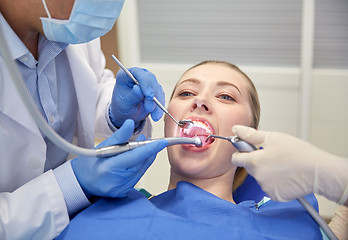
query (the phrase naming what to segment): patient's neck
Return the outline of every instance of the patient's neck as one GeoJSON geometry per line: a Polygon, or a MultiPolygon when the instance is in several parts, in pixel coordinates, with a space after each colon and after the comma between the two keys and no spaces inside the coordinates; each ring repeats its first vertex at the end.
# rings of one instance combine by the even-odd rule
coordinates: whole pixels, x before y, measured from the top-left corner
{"type": "Polygon", "coordinates": [[[183,181],[189,182],[206,191],[211,193],[220,198],[234,203],[232,191],[233,180],[235,172],[231,171],[223,175],[212,178],[194,178],[184,177],[171,170],[170,180],[168,188],[168,190],[175,189],[177,185],[178,182],[183,181]]]}

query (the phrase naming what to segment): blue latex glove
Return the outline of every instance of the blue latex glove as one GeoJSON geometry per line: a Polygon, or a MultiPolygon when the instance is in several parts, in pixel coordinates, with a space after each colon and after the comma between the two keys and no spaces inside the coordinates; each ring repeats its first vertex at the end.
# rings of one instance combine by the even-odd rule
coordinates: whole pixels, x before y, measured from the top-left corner
{"type": "MultiPolygon", "coordinates": [[[[157,153],[167,146],[167,140],[160,140],[115,156],[106,158],[98,158],[78,157],[72,160],[71,164],[74,172],[79,183],[87,197],[93,196],[112,197],[123,197],[130,191],[143,175],[148,168],[153,162],[156,157],[157,153]]],[[[126,142],[131,137],[134,130],[134,122],[131,120],[126,120],[121,128],[110,137],[98,145],[97,147],[103,147],[126,142]]],[[[141,136],[139,140],[144,140],[145,136],[141,136]]]]}
{"type": "Polygon", "coordinates": [[[157,81],[156,77],[152,73],[145,69],[137,68],[130,68],[129,70],[139,82],[140,86],[134,83],[134,82],[122,69],[117,73],[115,86],[113,91],[113,95],[110,107],[110,117],[113,124],[118,127],[121,126],[126,119],[133,119],[138,127],[139,123],[143,120],[150,114],[154,121],[158,121],[163,116],[163,111],[157,106],[153,100],[154,95],[164,106],[165,95],[161,85],[157,81]]]}

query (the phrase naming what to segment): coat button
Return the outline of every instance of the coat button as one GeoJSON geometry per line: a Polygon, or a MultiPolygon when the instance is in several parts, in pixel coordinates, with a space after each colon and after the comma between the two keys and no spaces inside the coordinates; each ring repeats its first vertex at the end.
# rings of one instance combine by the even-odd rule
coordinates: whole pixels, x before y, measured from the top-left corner
{"type": "Polygon", "coordinates": [[[28,165],[30,169],[35,170],[39,168],[40,166],[40,160],[36,158],[32,158],[30,159],[29,160],[28,165]]]}
{"type": "Polygon", "coordinates": [[[50,114],[49,119],[50,123],[53,123],[55,118],[53,114],[50,114]]]}

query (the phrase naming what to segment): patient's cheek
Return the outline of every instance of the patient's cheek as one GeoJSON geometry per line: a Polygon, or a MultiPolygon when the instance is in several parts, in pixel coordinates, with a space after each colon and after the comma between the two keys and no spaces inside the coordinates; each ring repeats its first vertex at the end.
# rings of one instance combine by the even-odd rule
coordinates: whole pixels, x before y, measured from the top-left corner
{"type": "Polygon", "coordinates": [[[178,136],[178,135],[177,131],[178,133],[177,127],[172,120],[167,118],[165,121],[165,127],[164,131],[165,133],[165,137],[173,137],[178,136]]]}

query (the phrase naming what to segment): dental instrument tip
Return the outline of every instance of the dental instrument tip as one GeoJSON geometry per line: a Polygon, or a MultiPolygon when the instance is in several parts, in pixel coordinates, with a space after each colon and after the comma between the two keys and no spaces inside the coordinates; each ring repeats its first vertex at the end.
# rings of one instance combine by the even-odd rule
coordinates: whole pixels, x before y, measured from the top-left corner
{"type": "Polygon", "coordinates": [[[212,136],[213,138],[213,135],[209,135],[206,139],[205,142],[209,142],[208,141],[212,136]]]}
{"type": "Polygon", "coordinates": [[[198,137],[193,138],[195,139],[195,143],[196,147],[201,147],[203,144],[202,140],[198,137]]]}
{"type": "MultiPolygon", "coordinates": [[[[251,144],[242,140],[237,136],[224,137],[216,135],[209,135],[205,141],[207,142],[211,137],[223,139],[228,141],[232,143],[233,146],[240,152],[251,152],[257,150],[258,150],[258,148],[251,144]]],[[[259,149],[261,149],[260,147],[259,149]]]]}
{"type": "Polygon", "coordinates": [[[189,129],[194,125],[192,121],[188,120],[182,120],[178,122],[178,125],[179,127],[189,129]]]}
{"type": "Polygon", "coordinates": [[[205,141],[206,142],[211,138],[213,137],[214,138],[226,139],[228,138],[216,135],[212,135],[212,134],[208,136],[205,141]]]}

